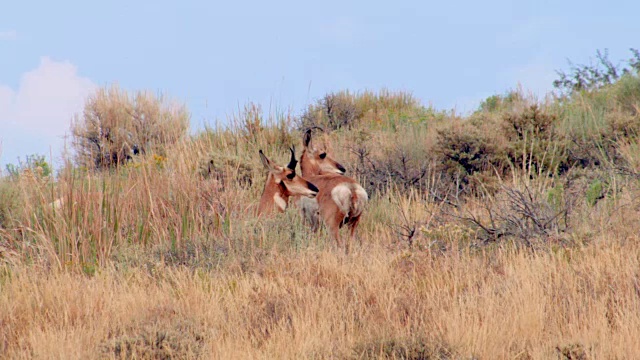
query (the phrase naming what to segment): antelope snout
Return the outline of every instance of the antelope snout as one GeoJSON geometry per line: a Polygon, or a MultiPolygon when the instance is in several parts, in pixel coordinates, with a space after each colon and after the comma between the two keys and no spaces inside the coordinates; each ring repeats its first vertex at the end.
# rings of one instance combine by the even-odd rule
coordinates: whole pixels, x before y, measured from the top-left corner
{"type": "Polygon", "coordinates": [[[313,184],[309,182],[307,182],[308,187],[310,191],[309,197],[311,198],[315,198],[319,191],[319,189],[313,184]]]}

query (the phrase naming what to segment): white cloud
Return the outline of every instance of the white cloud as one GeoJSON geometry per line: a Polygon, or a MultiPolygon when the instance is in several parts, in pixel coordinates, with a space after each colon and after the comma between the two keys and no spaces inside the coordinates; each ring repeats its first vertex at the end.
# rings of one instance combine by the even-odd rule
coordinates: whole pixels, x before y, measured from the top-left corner
{"type": "Polygon", "coordinates": [[[0,84],[0,139],[3,143],[2,158],[13,160],[18,156],[34,153],[48,153],[50,148],[56,157],[62,148],[63,136],[69,133],[71,120],[75,114],[81,111],[87,96],[95,90],[96,86],[90,79],[79,76],[74,65],[66,61],[58,62],[43,56],[38,67],[23,74],[17,89],[14,90],[7,86],[0,84]]]}
{"type": "Polygon", "coordinates": [[[15,30],[9,30],[7,31],[0,31],[0,40],[13,40],[17,39],[17,31],[15,30]]]}
{"type": "Polygon", "coordinates": [[[26,130],[44,134],[61,133],[69,129],[70,121],[74,113],[80,111],[88,94],[95,90],[95,85],[91,80],[78,76],[76,67],[68,62],[57,62],[47,57],[42,57],[39,66],[35,69],[23,74],[18,89],[14,90],[7,86],[0,85],[0,123],[9,123],[26,130]]]}

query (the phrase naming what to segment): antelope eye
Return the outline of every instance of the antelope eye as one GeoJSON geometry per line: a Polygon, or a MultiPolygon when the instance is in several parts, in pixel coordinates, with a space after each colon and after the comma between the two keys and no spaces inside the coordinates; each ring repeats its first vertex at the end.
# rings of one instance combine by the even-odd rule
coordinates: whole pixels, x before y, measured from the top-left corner
{"type": "Polygon", "coordinates": [[[296,175],[293,171],[292,173],[291,173],[285,176],[290,180],[293,180],[296,175]]]}
{"type": "Polygon", "coordinates": [[[325,159],[327,154],[326,153],[322,153],[318,156],[322,159],[325,159]]]}

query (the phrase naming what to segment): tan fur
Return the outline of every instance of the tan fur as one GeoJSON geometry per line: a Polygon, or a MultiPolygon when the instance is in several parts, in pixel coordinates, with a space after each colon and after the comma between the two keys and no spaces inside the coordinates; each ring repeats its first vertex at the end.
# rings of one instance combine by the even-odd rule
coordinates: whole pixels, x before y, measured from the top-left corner
{"type": "Polygon", "coordinates": [[[281,212],[285,211],[290,196],[294,196],[315,197],[317,193],[317,188],[311,183],[305,179],[295,174],[295,170],[273,164],[261,151],[260,153],[261,159],[265,167],[269,172],[263,191],[258,208],[258,215],[270,214],[276,211],[281,212]],[[292,179],[287,178],[292,174],[294,175],[292,179]]]}
{"type": "MultiPolygon", "coordinates": [[[[345,171],[344,167],[336,161],[326,152],[327,147],[315,147],[311,142],[310,131],[305,134],[303,141],[304,149],[300,161],[300,165],[303,176],[317,186],[319,191],[315,200],[318,208],[317,214],[322,219],[339,246],[342,242],[339,235],[340,228],[346,224],[350,229],[350,238],[355,237],[355,231],[368,200],[368,193],[352,178],[342,175],[345,171]]],[[[300,202],[301,210],[307,219],[313,212],[313,205],[310,201],[300,202]]],[[[313,225],[318,219],[311,218],[307,220],[313,225]]],[[[346,250],[348,251],[349,244],[347,243],[346,250]]]]}
{"type": "Polygon", "coordinates": [[[287,201],[278,193],[277,192],[274,196],[274,200],[275,204],[281,211],[285,211],[287,206],[287,201]]]}

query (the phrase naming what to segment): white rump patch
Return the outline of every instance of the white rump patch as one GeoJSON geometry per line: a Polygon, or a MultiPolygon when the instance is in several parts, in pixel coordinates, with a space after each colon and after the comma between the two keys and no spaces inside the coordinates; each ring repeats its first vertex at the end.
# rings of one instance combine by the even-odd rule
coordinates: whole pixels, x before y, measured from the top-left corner
{"type": "Polygon", "coordinates": [[[273,198],[276,206],[280,209],[280,210],[285,211],[287,205],[287,201],[283,198],[279,195],[281,194],[276,193],[273,198]]]}
{"type": "Polygon", "coordinates": [[[337,205],[343,214],[348,214],[350,206],[351,198],[351,190],[348,185],[344,184],[340,184],[332,189],[331,194],[332,199],[337,205]]]}
{"type": "Polygon", "coordinates": [[[354,186],[353,187],[360,202],[361,201],[367,201],[368,199],[368,195],[366,191],[363,187],[358,184],[354,184],[354,186]]]}
{"type": "Polygon", "coordinates": [[[358,184],[354,184],[353,186],[353,190],[355,193],[357,199],[357,203],[353,204],[354,208],[354,214],[350,214],[353,216],[359,216],[362,212],[363,211],[367,201],[368,201],[368,195],[364,188],[358,184]]]}
{"type": "Polygon", "coordinates": [[[369,195],[365,189],[361,186],[357,184],[353,185],[353,189],[356,193],[356,195],[358,198],[358,205],[363,204],[369,200],[369,195]]]}

